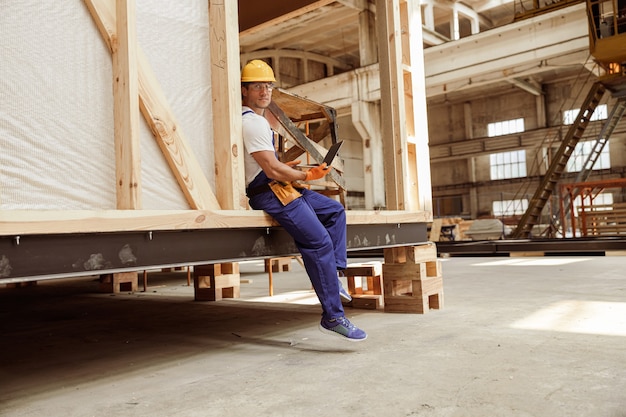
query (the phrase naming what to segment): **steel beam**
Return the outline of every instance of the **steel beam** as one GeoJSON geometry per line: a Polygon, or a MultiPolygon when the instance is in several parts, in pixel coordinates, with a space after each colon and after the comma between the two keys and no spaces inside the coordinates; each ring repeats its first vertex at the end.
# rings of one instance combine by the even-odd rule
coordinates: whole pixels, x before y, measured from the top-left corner
{"type": "MultiPolygon", "coordinates": [[[[298,254],[292,238],[280,227],[260,228],[206,229],[197,230],[105,233],[8,236],[0,236],[0,284],[79,276],[85,276],[177,266],[195,265],[256,259],[298,254]]],[[[400,224],[370,224],[348,225],[348,250],[353,251],[398,246],[409,246],[427,242],[427,223],[405,223],[400,224]]]]}
{"type": "Polygon", "coordinates": [[[437,249],[439,254],[462,255],[493,255],[508,254],[518,252],[542,252],[549,255],[595,253],[603,255],[608,251],[626,251],[626,239],[617,237],[613,238],[608,237],[606,238],[578,238],[556,239],[530,239],[508,240],[473,241],[461,241],[437,242],[437,249]]]}

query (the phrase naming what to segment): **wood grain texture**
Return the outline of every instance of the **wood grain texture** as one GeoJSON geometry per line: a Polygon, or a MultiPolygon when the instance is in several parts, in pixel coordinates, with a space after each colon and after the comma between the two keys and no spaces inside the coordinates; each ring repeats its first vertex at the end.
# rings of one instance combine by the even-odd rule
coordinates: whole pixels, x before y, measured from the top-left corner
{"type": "MultiPolygon", "coordinates": [[[[203,172],[186,139],[150,66],[140,47],[137,44],[138,85],[140,109],[156,140],[189,205],[193,209],[210,209],[217,210],[221,208],[211,186],[203,172]]],[[[113,51],[117,42],[116,19],[112,1],[104,0],[84,0],[109,49],[113,51]]]]}
{"type": "MultiPolygon", "coordinates": [[[[270,227],[279,226],[271,217],[262,211],[254,210],[107,210],[100,211],[80,210],[51,210],[47,211],[11,210],[9,211],[0,211],[0,236],[8,236],[34,234],[57,234],[168,230],[270,227]]],[[[392,224],[423,223],[431,220],[431,212],[379,211],[350,211],[346,211],[348,224],[392,224]]]]}

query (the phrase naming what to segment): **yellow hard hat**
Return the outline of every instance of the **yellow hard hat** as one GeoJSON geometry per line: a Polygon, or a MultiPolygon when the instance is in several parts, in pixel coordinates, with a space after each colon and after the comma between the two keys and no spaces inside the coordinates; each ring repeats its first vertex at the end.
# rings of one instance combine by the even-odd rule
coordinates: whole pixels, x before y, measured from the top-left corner
{"type": "Polygon", "coordinates": [[[241,75],[241,82],[276,82],[272,68],[268,64],[261,60],[252,60],[245,65],[242,70],[241,75]]]}

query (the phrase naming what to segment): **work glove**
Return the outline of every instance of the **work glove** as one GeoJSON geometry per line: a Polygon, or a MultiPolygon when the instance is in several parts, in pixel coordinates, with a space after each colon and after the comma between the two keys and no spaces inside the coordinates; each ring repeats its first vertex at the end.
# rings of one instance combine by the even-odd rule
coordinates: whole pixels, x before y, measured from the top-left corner
{"type": "Polygon", "coordinates": [[[306,175],[305,181],[317,180],[322,178],[328,174],[329,168],[326,163],[322,163],[324,164],[311,168],[308,172],[307,170],[306,175]]]}

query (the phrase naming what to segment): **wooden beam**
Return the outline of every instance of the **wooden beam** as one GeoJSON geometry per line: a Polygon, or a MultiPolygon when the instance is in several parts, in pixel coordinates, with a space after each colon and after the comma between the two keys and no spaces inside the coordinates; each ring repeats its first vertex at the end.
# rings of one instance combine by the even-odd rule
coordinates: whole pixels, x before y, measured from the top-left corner
{"type": "MultiPolygon", "coordinates": [[[[363,158],[363,180],[365,195],[365,208],[369,209],[385,207],[385,178],[379,174],[384,171],[380,108],[380,104],[368,101],[370,85],[367,74],[355,73],[355,81],[356,91],[352,91],[352,122],[362,138],[363,158]]],[[[378,62],[378,47],[376,37],[376,17],[373,11],[364,8],[359,14],[359,50],[361,69],[378,62]]]]}
{"type": "Polygon", "coordinates": [[[243,148],[242,135],[239,49],[238,34],[238,22],[237,3],[233,1],[209,0],[209,23],[210,35],[212,110],[215,175],[216,192],[218,201],[223,209],[247,208],[247,200],[244,193],[245,185],[243,162],[243,148]]]}
{"type": "Polygon", "coordinates": [[[113,46],[112,56],[113,66],[114,118],[115,153],[116,157],[116,175],[117,209],[141,209],[141,176],[139,122],[137,50],[136,46],[135,0],[116,0],[117,41],[113,46]]]}
{"type": "MultiPolygon", "coordinates": [[[[312,141],[299,129],[295,125],[278,106],[275,102],[271,102],[268,109],[284,129],[284,132],[288,134],[297,144],[301,148],[308,152],[315,161],[320,164],[324,157],[319,149],[321,146],[312,141]]],[[[332,168],[327,176],[342,189],[345,189],[345,180],[332,168]]]]}
{"type": "MultiPolygon", "coordinates": [[[[34,234],[58,234],[124,232],[145,231],[149,240],[151,231],[204,229],[261,228],[279,226],[272,218],[264,212],[259,210],[109,210],[102,211],[81,210],[0,210],[0,236],[23,237],[34,234]]],[[[432,217],[426,212],[390,211],[361,211],[349,210],[346,212],[348,224],[388,224],[421,223],[432,221],[432,217]]]]}
{"type": "Polygon", "coordinates": [[[425,72],[423,55],[424,51],[423,46],[420,4],[415,0],[400,0],[400,18],[402,38],[403,76],[404,85],[405,107],[407,158],[403,160],[407,165],[403,172],[406,180],[404,186],[405,204],[404,209],[432,211],[432,199],[427,109],[425,90],[425,72]]]}
{"type": "MultiPolygon", "coordinates": [[[[194,209],[220,209],[219,204],[207,179],[203,172],[171,110],[158,81],[140,47],[137,45],[139,103],[141,111],[151,130],[190,207],[194,209]]],[[[106,0],[84,0],[95,22],[110,50],[113,51],[113,45],[117,39],[115,14],[112,3],[106,0]]]]}
{"type": "Polygon", "coordinates": [[[362,10],[359,14],[359,44],[360,66],[363,67],[376,63],[378,60],[378,52],[376,38],[375,14],[369,10],[362,10]]]}
{"type": "Polygon", "coordinates": [[[362,141],[363,159],[363,177],[365,197],[365,209],[374,209],[385,207],[385,184],[383,176],[379,174],[384,171],[383,156],[383,149],[381,123],[381,115],[380,104],[375,102],[369,102],[361,99],[363,91],[368,88],[367,81],[368,77],[355,77],[354,100],[351,107],[352,119],[353,125],[360,136],[362,141]]]}
{"type": "Polygon", "coordinates": [[[368,1],[366,0],[337,0],[337,2],[347,7],[349,7],[359,11],[362,11],[368,9],[368,1]]]}
{"type": "Polygon", "coordinates": [[[240,36],[246,36],[258,33],[268,28],[274,27],[285,21],[297,18],[311,11],[314,11],[335,1],[336,0],[319,0],[298,9],[262,23],[240,32],[240,36]]]}
{"type": "Polygon", "coordinates": [[[401,93],[403,86],[402,74],[401,37],[399,19],[399,0],[376,1],[379,47],[380,91],[381,99],[381,114],[385,115],[381,121],[383,137],[384,172],[385,182],[386,208],[392,210],[404,210],[404,192],[403,159],[406,158],[406,151],[402,141],[406,139],[406,132],[404,106],[404,97],[401,93]]]}
{"type": "Polygon", "coordinates": [[[293,58],[300,59],[304,61],[312,61],[319,62],[329,67],[337,67],[347,72],[351,67],[341,60],[308,51],[285,49],[263,49],[246,53],[242,53],[240,56],[242,63],[255,59],[264,59],[271,58],[275,62],[283,58],[293,58]]]}

